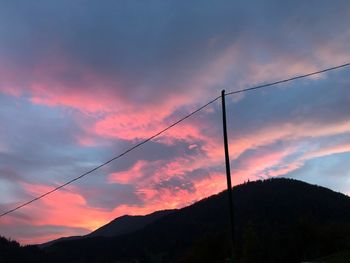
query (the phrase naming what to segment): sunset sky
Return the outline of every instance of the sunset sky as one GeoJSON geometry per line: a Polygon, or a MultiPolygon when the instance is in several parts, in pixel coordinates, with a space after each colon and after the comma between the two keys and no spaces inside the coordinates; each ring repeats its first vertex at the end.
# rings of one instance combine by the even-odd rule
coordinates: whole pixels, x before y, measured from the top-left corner
{"type": "MultiPolygon", "coordinates": [[[[0,2],[0,213],[31,199],[91,169],[157,132],[220,94],[222,88],[228,92],[278,80],[350,62],[350,1],[278,1],[186,0],[123,1],[43,0],[27,1],[13,0],[0,2]]],[[[84,235],[122,214],[145,214],[161,209],[180,208],[226,188],[220,100],[157,138],[100,170],[43,199],[0,219],[0,235],[13,238],[24,244],[43,242],[63,236],[84,235]]],[[[321,185],[350,195],[350,67],[252,92],[227,97],[227,111],[233,183],[283,176],[321,185]]]]}

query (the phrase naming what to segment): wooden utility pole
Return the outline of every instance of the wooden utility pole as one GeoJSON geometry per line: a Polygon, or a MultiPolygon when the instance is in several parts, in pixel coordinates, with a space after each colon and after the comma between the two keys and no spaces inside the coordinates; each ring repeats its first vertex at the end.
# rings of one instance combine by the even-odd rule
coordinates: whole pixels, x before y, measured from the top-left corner
{"type": "Polygon", "coordinates": [[[225,95],[225,90],[222,90],[221,96],[222,98],[222,106],[223,128],[224,145],[225,153],[226,174],[227,178],[227,189],[229,205],[230,220],[231,240],[231,259],[233,263],[234,253],[235,238],[234,229],[234,212],[233,207],[232,186],[231,180],[230,163],[229,153],[228,142],[227,131],[226,116],[225,95]]]}

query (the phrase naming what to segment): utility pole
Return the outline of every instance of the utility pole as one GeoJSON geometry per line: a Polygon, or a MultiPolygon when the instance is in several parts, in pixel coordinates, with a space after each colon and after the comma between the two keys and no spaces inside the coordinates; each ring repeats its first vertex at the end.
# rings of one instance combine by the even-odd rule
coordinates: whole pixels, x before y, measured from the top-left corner
{"type": "Polygon", "coordinates": [[[235,242],[234,225],[234,215],[233,206],[232,187],[231,180],[230,163],[227,132],[226,116],[225,95],[225,90],[222,90],[221,96],[222,98],[222,106],[223,128],[224,145],[225,153],[226,174],[227,178],[227,189],[229,205],[230,220],[231,240],[231,262],[233,262],[234,256],[234,246],[235,242]]]}

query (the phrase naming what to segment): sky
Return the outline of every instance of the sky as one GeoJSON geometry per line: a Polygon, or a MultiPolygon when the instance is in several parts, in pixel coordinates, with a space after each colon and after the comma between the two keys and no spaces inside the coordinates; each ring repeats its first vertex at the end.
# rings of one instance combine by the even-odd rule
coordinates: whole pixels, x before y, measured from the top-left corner
{"type": "MultiPolygon", "coordinates": [[[[0,1],[0,213],[42,194],[108,160],[171,124],[219,95],[222,89],[230,92],[350,62],[350,1],[279,1],[275,0],[259,1],[206,0],[96,1],[68,0],[0,1]]],[[[63,236],[84,235],[123,214],[140,215],[163,209],[181,208],[226,188],[220,99],[200,112],[153,140],[97,171],[57,192],[0,219],[0,235],[15,239],[24,244],[40,243],[63,236]]],[[[276,177],[288,177],[324,186],[350,196],[350,67],[260,90],[226,97],[231,166],[233,184],[276,177]]]]}

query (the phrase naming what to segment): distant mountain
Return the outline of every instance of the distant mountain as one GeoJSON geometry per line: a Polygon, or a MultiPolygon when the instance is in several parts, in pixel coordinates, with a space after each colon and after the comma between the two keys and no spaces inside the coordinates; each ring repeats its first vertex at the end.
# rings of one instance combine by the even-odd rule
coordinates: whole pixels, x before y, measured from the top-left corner
{"type": "Polygon", "coordinates": [[[159,219],[164,216],[172,213],[177,210],[163,210],[159,211],[143,216],[135,216],[125,215],[117,218],[87,235],[84,237],[113,237],[134,232],[159,219]]]}
{"type": "Polygon", "coordinates": [[[50,241],[45,243],[40,244],[36,245],[41,248],[45,248],[50,246],[59,242],[74,240],[76,240],[84,238],[86,236],[70,236],[68,237],[63,237],[53,240],[50,241]]]}
{"type": "Polygon", "coordinates": [[[172,213],[177,210],[164,210],[160,211],[157,211],[153,213],[143,216],[135,216],[125,215],[117,218],[107,224],[84,236],[78,236],[64,237],[44,243],[39,245],[39,247],[44,248],[50,246],[59,242],[77,240],[85,238],[96,237],[116,237],[120,235],[128,234],[134,232],[159,219],[164,216],[172,213]]]}
{"type": "MultiPolygon", "coordinates": [[[[234,187],[233,194],[235,217],[235,262],[242,263],[275,263],[279,262],[290,263],[330,258],[334,262],[334,258],[340,257],[350,250],[350,197],[325,188],[290,179],[272,179],[270,180],[252,182],[234,187]]],[[[59,242],[43,250],[48,262],[177,262],[181,263],[210,262],[224,262],[229,255],[228,197],[226,191],[200,201],[192,205],[164,215],[134,232],[124,233],[114,237],[88,237],[83,239],[59,242]]]]}

